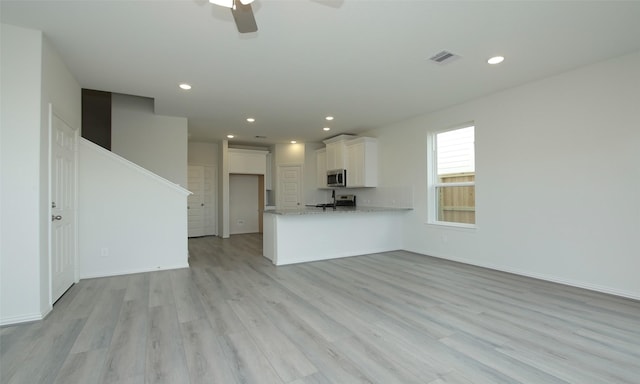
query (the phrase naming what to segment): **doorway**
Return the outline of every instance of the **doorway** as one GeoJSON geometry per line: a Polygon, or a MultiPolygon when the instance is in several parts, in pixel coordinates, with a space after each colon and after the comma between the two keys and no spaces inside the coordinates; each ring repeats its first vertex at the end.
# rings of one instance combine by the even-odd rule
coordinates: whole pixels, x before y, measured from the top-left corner
{"type": "Polygon", "coordinates": [[[262,232],[262,212],[264,208],[264,175],[240,174],[229,174],[229,222],[230,234],[258,233],[262,232]]]}

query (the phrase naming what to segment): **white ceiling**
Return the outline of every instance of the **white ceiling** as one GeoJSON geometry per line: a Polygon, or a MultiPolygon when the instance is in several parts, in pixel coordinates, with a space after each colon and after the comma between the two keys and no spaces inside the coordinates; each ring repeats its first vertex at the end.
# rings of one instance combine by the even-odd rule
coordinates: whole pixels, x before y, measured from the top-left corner
{"type": "Polygon", "coordinates": [[[231,132],[237,136],[231,143],[268,144],[292,140],[317,141],[342,133],[356,133],[450,106],[464,101],[601,60],[640,50],[640,1],[491,1],[258,0],[252,5],[259,29],[258,33],[239,35],[229,10],[210,4],[207,0],[1,1],[1,22],[44,30],[82,87],[154,98],[157,114],[188,117],[191,141],[218,141],[231,132]],[[444,67],[427,59],[444,49],[462,56],[444,67]],[[486,65],[486,60],[497,53],[506,57],[505,62],[497,66],[486,65]],[[194,85],[188,93],[177,88],[181,81],[194,85]],[[336,116],[329,125],[323,120],[326,115],[336,116]],[[252,125],[244,120],[249,116],[257,118],[252,125]],[[328,125],[331,132],[321,130],[328,125]]]}

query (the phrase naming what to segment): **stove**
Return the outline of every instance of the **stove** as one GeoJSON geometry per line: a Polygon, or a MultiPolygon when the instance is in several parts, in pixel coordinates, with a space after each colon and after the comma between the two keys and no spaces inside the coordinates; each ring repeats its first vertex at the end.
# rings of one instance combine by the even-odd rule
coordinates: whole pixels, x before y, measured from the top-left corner
{"type": "Polygon", "coordinates": [[[336,197],[336,206],[339,207],[355,207],[356,205],[356,196],[354,195],[340,195],[336,197]]]}
{"type": "Polygon", "coordinates": [[[335,198],[335,203],[321,203],[314,205],[307,205],[310,207],[323,208],[324,211],[327,208],[331,208],[335,209],[337,207],[356,207],[356,195],[340,195],[335,198]]]}

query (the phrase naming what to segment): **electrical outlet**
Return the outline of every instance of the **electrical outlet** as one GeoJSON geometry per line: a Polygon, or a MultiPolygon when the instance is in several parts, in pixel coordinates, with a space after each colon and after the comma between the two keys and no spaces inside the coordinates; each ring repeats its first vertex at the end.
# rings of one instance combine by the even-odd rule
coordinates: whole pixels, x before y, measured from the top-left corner
{"type": "Polygon", "coordinates": [[[101,248],[100,256],[103,257],[108,257],[109,255],[109,249],[105,247],[101,248]]]}
{"type": "Polygon", "coordinates": [[[240,219],[238,221],[237,219],[237,224],[240,226],[244,225],[244,220],[240,219]]]}

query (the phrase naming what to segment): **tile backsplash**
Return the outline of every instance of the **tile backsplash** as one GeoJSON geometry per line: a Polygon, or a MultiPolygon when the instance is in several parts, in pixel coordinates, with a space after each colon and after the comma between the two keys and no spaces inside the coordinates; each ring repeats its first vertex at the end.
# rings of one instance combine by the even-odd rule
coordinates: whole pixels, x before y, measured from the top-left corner
{"type": "MultiPolygon", "coordinates": [[[[341,188],[336,189],[336,195],[344,195],[351,194],[356,195],[358,206],[381,207],[413,208],[413,186],[401,186],[399,187],[387,187],[365,188],[355,188],[351,189],[341,188]]],[[[322,200],[330,201],[331,190],[324,190],[326,197],[322,200]]]]}

